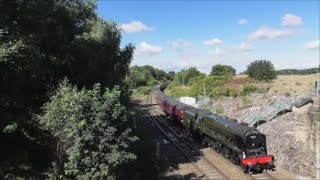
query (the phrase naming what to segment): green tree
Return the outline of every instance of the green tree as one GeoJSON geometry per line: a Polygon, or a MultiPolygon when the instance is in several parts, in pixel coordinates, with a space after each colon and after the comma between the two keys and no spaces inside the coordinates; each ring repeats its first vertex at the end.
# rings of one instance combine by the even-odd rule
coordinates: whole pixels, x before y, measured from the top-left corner
{"type": "MultiPolygon", "coordinates": [[[[51,92],[56,89],[60,81],[66,77],[80,89],[84,87],[91,89],[95,83],[100,83],[102,88],[119,86],[121,90],[120,101],[125,100],[128,92],[125,80],[133,54],[134,46],[129,44],[121,48],[121,32],[116,23],[103,20],[96,14],[97,2],[93,0],[70,0],[66,1],[54,0],[45,1],[33,0],[14,0],[8,1],[0,0],[0,85],[0,137],[7,137],[9,133],[14,137],[22,136],[34,143],[44,142],[42,137],[47,138],[48,134],[40,129],[38,123],[31,117],[41,113],[43,104],[49,100],[51,92]]],[[[15,159],[14,162],[4,163],[0,162],[0,169],[3,170],[2,166],[11,163],[20,168],[19,159],[15,159]]],[[[0,147],[6,146],[5,141],[0,140],[0,147]]],[[[101,167],[106,165],[101,161],[101,167]]],[[[64,127],[66,131],[70,127],[64,127]]]]}
{"type": "Polygon", "coordinates": [[[117,175],[116,173],[120,166],[127,162],[136,158],[134,154],[130,153],[128,150],[129,145],[138,139],[130,134],[131,130],[127,128],[126,123],[129,117],[127,110],[119,101],[120,95],[120,91],[117,87],[112,90],[107,89],[103,90],[99,84],[95,84],[92,90],[82,89],[80,92],[76,87],[71,85],[64,81],[59,87],[55,94],[51,97],[51,101],[45,104],[43,108],[44,111],[42,115],[38,117],[40,124],[54,136],[59,141],[63,143],[67,157],[67,161],[64,165],[64,174],[74,179],[114,179],[117,175]]]}
{"type": "Polygon", "coordinates": [[[217,65],[216,65],[212,67],[210,75],[223,76],[231,76],[235,75],[236,71],[233,67],[227,65],[223,65],[219,64],[217,65]]]}
{"type": "Polygon", "coordinates": [[[115,84],[124,87],[124,79],[132,58],[134,47],[130,44],[121,49],[120,47],[121,39],[121,33],[116,24],[112,22],[106,22],[99,18],[95,12],[97,3],[94,1],[80,1],[76,0],[62,1],[12,0],[14,1],[0,1],[0,8],[1,15],[0,22],[0,68],[1,72],[0,81],[1,85],[0,92],[0,114],[3,119],[0,125],[0,129],[6,128],[6,126],[26,129],[26,124],[30,122],[31,114],[39,113],[41,105],[48,100],[48,92],[56,88],[59,81],[65,77],[68,77],[72,83],[76,84],[80,87],[90,87],[95,83],[99,82],[102,86],[113,87],[115,84]]]}
{"type": "Polygon", "coordinates": [[[186,85],[190,82],[191,82],[192,79],[198,76],[204,76],[204,74],[203,74],[194,67],[192,67],[190,68],[185,70],[181,70],[181,71],[175,74],[174,79],[174,83],[182,85],[186,85]]]}
{"type": "Polygon", "coordinates": [[[172,80],[173,80],[175,75],[175,71],[170,71],[169,70],[168,75],[169,78],[167,79],[172,80]]]}
{"type": "Polygon", "coordinates": [[[261,81],[268,81],[272,80],[276,78],[276,73],[274,67],[274,65],[270,62],[272,61],[262,60],[256,60],[248,65],[247,67],[246,74],[248,74],[248,76],[254,79],[261,81]]]}
{"type": "Polygon", "coordinates": [[[148,65],[144,66],[134,66],[130,67],[129,76],[128,74],[127,82],[128,82],[130,87],[133,88],[137,88],[141,86],[154,86],[158,81],[163,82],[165,82],[169,80],[170,78],[168,74],[164,71],[153,67],[148,65]]]}

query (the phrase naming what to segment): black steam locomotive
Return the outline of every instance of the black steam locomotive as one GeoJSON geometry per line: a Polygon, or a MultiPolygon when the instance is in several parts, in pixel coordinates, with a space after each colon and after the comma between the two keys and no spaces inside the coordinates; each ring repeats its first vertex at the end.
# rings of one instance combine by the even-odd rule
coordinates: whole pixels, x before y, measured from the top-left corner
{"type": "Polygon", "coordinates": [[[268,154],[266,144],[266,138],[264,134],[260,133],[257,129],[250,127],[245,123],[238,123],[237,120],[215,114],[196,108],[173,99],[173,98],[166,96],[163,92],[167,85],[157,85],[154,91],[157,103],[166,114],[167,116],[181,124],[185,130],[193,136],[201,140],[203,144],[211,147],[222,154],[236,164],[240,164],[246,173],[251,171],[262,172],[263,170],[274,169],[274,156],[268,154]]]}

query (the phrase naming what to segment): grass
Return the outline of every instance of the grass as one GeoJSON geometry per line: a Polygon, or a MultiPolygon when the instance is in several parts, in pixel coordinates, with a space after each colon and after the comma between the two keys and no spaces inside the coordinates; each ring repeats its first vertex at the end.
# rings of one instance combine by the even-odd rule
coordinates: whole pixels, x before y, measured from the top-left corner
{"type": "MultiPolygon", "coordinates": [[[[315,82],[316,80],[320,80],[320,76],[318,75],[293,75],[293,90],[294,94],[299,95],[303,94],[310,91],[315,88],[315,82]]],[[[291,95],[292,87],[292,75],[279,75],[276,80],[275,79],[273,83],[271,83],[271,87],[269,91],[269,93],[273,93],[277,92],[280,93],[284,93],[289,92],[291,95]]]]}

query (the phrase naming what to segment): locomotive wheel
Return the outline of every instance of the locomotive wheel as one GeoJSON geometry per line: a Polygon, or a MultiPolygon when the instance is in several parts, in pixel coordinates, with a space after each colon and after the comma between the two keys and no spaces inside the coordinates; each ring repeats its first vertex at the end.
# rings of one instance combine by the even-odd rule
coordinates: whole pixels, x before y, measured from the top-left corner
{"type": "Polygon", "coordinates": [[[232,155],[233,156],[232,159],[233,163],[237,165],[240,165],[241,163],[241,162],[237,153],[233,152],[232,155]]]}
{"type": "Polygon", "coordinates": [[[201,143],[202,141],[202,146],[204,147],[208,147],[209,143],[208,142],[208,138],[205,136],[203,137],[201,143]]]}
{"type": "Polygon", "coordinates": [[[246,174],[249,173],[249,167],[241,165],[241,169],[242,168],[244,173],[246,174]]]}
{"type": "Polygon", "coordinates": [[[223,148],[223,153],[225,157],[225,158],[229,159],[230,155],[230,151],[225,145],[223,148]]]}

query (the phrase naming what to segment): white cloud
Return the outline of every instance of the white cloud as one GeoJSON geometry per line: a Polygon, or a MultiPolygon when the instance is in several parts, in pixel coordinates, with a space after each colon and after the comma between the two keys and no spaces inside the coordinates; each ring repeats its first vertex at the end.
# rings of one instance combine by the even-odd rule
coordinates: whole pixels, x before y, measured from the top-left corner
{"type": "Polygon", "coordinates": [[[274,40],[279,39],[293,35],[293,32],[287,29],[275,29],[270,27],[262,26],[255,31],[250,34],[249,33],[248,39],[251,40],[255,41],[256,40],[263,40],[265,39],[270,40],[274,40]]]}
{"type": "Polygon", "coordinates": [[[223,57],[221,56],[225,55],[225,52],[221,50],[223,49],[219,48],[215,48],[214,50],[210,50],[209,53],[209,55],[212,55],[218,58],[223,57]]]}
{"type": "Polygon", "coordinates": [[[218,45],[223,43],[223,41],[217,38],[215,38],[213,39],[204,41],[203,44],[206,45],[218,45]]]}
{"type": "Polygon", "coordinates": [[[315,40],[305,43],[305,48],[310,49],[319,49],[320,47],[320,40],[315,40]]]}
{"type": "Polygon", "coordinates": [[[287,14],[283,16],[282,19],[282,26],[287,27],[294,27],[301,26],[303,23],[303,21],[301,17],[291,14],[287,14]]]}
{"type": "Polygon", "coordinates": [[[239,20],[238,23],[240,25],[248,24],[249,22],[247,19],[243,18],[239,20]]]}
{"type": "Polygon", "coordinates": [[[241,52],[245,52],[253,50],[252,49],[250,45],[246,43],[241,43],[239,48],[241,52]]]}
{"type": "Polygon", "coordinates": [[[219,48],[215,48],[214,55],[217,56],[221,56],[223,53],[221,49],[219,48]]]}
{"type": "Polygon", "coordinates": [[[180,50],[181,50],[192,47],[192,43],[186,40],[182,39],[178,39],[175,41],[170,43],[170,46],[174,49],[179,51],[180,50]]]}
{"type": "Polygon", "coordinates": [[[139,32],[150,31],[154,29],[152,28],[147,26],[141,22],[139,21],[133,21],[131,22],[126,24],[122,24],[121,23],[120,28],[126,32],[131,33],[139,32]]]}
{"type": "Polygon", "coordinates": [[[158,54],[159,54],[164,50],[160,47],[156,46],[154,46],[145,42],[140,42],[142,43],[138,44],[135,50],[135,55],[139,56],[140,55],[150,56],[158,54]]]}

